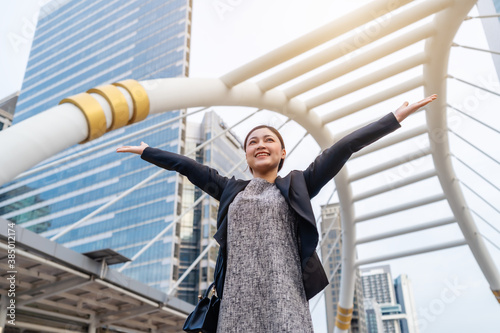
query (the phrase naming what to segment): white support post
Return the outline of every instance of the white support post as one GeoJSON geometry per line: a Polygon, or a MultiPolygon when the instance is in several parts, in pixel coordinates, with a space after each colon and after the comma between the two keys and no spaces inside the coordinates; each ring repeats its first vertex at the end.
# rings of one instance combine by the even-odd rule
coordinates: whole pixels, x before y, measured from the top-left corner
{"type": "Polygon", "coordinates": [[[442,26],[437,35],[426,42],[425,49],[433,61],[424,66],[424,75],[426,84],[424,88],[425,95],[438,94],[439,99],[427,108],[426,117],[429,128],[429,139],[432,150],[432,156],[439,181],[448,201],[450,207],[467,242],[479,266],[490,285],[491,290],[496,291],[500,290],[500,274],[476,226],[456,177],[451,161],[447,127],[446,98],[447,71],[450,48],[455,35],[462,22],[476,2],[475,0],[455,0],[453,6],[449,9],[436,15],[435,22],[446,22],[446,26],[442,26]]]}

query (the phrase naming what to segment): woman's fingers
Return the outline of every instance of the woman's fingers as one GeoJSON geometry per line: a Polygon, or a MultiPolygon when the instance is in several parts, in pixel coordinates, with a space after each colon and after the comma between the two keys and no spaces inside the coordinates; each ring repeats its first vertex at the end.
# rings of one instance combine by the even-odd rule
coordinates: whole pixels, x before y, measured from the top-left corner
{"type": "Polygon", "coordinates": [[[417,102],[410,105],[409,104],[408,102],[404,102],[402,106],[397,109],[395,115],[398,121],[400,122],[406,118],[406,117],[415,112],[422,107],[428,104],[433,101],[437,98],[437,94],[433,94],[417,102]]]}
{"type": "Polygon", "coordinates": [[[125,152],[133,153],[138,154],[142,154],[142,153],[146,147],[149,147],[149,145],[143,142],[142,141],[140,146],[123,146],[116,149],[116,152],[120,153],[125,152]]]}
{"type": "Polygon", "coordinates": [[[424,99],[417,103],[420,105],[420,107],[424,106],[433,101],[436,99],[437,99],[437,94],[432,94],[434,95],[428,96],[428,97],[424,99]]]}

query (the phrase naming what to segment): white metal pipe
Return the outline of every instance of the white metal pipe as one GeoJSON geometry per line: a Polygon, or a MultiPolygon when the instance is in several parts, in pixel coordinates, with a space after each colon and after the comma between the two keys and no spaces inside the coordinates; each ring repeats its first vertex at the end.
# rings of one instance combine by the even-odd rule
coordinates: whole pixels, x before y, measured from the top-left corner
{"type": "Polygon", "coordinates": [[[420,248],[406,251],[394,252],[388,255],[382,256],[366,259],[356,261],[356,267],[364,265],[371,264],[383,261],[405,257],[415,255],[431,252],[437,251],[450,248],[466,245],[467,243],[464,239],[452,241],[438,245],[434,245],[420,248]]]}
{"type": "MultiPolygon", "coordinates": [[[[219,105],[246,106],[275,111],[295,120],[309,132],[323,149],[330,146],[334,141],[329,130],[321,125],[320,119],[316,113],[307,111],[304,102],[297,100],[289,101],[283,92],[275,90],[263,94],[255,83],[247,82],[240,84],[232,89],[228,89],[220,79],[190,78],[168,78],[140,82],[146,90],[150,101],[150,114],[192,107],[219,105]]],[[[75,106],[65,103],[13,126],[4,131],[0,131],[0,143],[9,141],[9,144],[0,144],[0,171],[9,170],[0,174],[0,185],[49,157],[85,139],[88,133],[87,123],[81,111],[75,106]],[[24,132],[31,133],[31,139],[25,139],[24,132]],[[50,143],[40,147],[41,142],[50,143]],[[43,119],[43,126],[38,122],[43,119]]]]}
{"type": "Polygon", "coordinates": [[[151,132],[152,130],[166,126],[168,124],[187,117],[198,113],[209,108],[205,107],[187,114],[172,118],[162,122],[155,124],[151,126],[130,134],[108,141],[85,150],[76,153],[36,168],[32,169],[21,174],[16,177],[17,178],[26,177],[38,172],[54,167],[58,165],[100,150],[106,147],[116,144],[145,133],[151,132]]]}
{"type": "MultiPolygon", "coordinates": [[[[355,130],[360,128],[380,119],[381,115],[380,115],[370,119],[369,118],[361,120],[358,124],[350,128],[343,129],[341,132],[340,130],[337,136],[342,137],[351,133],[355,130]]],[[[392,137],[400,135],[403,136],[406,131],[405,129],[400,129],[402,130],[399,130],[393,135],[383,138],[380,139],[380,141],[375,142],[374,145],[377,146],[381,144],[386,140],[394,140],[392,137]]],[[[372,145],[368,145],[370,146],[364,148],[359,152],[352,155],[356,155],[360,153],[366,149],[368,150],[370,149],[372,145]]],[[[413,115],[417,114],[423,110],[424,109],[418,109],[413,115]]],[[[396,110],[393,110],[393,114],[394,112],[396,110]]]]}
{"type": "Polygon", "coordinates": [[[352,182],[376,174],[394,167],[400,165],[404,164],[417,159],[431,154],[431,149],[428,147],[423,148],[423,149],[413,152],[407,154],[377,165],[351,175],[348,179],[352,182]]]}
{"type": "Polygon", "coordinates": [[[356,243],[357,245],[389,238],[415,232],[429,229],[446,225],[451,224],[456,222],[456,218],[452,217],[442,219],[438,220],[413,226],[383,233],[378,234],[364,237],[358,239],[356,243]]]}
{"type": "Polygon", "coordinates": [[[373,94],[348,105],[344,107],[340,108],[322,116],[321,120],[324,125],[336,120],[384,101],[404,93],[415,89],[424,85],[424,81],[423,76],[419,76],[412,78],[379,92],[373,94]]]}
{"type": "Polygon", "coordinates": [[[282,63],[355,28],[365,23],[369,22],[389,13],[398,8],[411,2],[411,0],[388,1],[386,0],[376,0],[363,5],[363,10],[356,9],[339,18],[296,39],[232,71],[221,77],[221,79],[227,87],[232,87],[264,71],[282,63]]]}
{"type": "Polygon", "coordinates": [[[285,68],[258,82],[259,87],[264,91],[267,91],[321,66],[341,57],[349,58],[349,54],[390,34],[431,15],[445,8],[450,0],[424,0],[418,2],[416,5],[409,8],[405,8],[399,13],[378,21],[372,21],[360,29],[356,29],[354,34],[350,34],[342,38],[329,47],[285,68]]]}
{"type": "Polygon", "coordinates": [[[478,48],[474,47],[466,46],[454,43],[451,45],[454,47],[459,47],[472,50],[489,53],[496,55],[500,55],[500,52],[495,51],[487,49],[478,48]]]}
{"type": "Polygon", "coordinates": [[[428,170],[418,174],[407,177],[395,182],[389,183],[373,189],[354,195],[353,202],[355,202],[378,195],[399,188],[433,177],[437,175],[436,171],[433,168],[432,170],[428,170]]]}
{"type": "Polygon", "coordinates": [[[408,130],[403,130],[402,132],[389,136],[391,137],[384,138],[370,145],[355,153],[351,156],[350,160],[357,158],[390,146],[403,141],[416,137],[425,133],[427,133],[427,126],[424,124],[408,130]]]}
{"type": "Polygon", "coordinates": [[[40,162],[73,145],[84,140],[88,134],[87,122],[82,112],[75,106],[68,103],[57,106],[46,111],[31,117],[4,130],[0,131],[0,185],[5,183],[15,178],[19,173],[32,167],[40,162]]]}
{"type": "Polygon", "coordinates": [[[307,100],[306,104],[309,110],[319,106],[346,95],[366,87],[400,73],[420,65],[427,61],[427,55],[423,52],[422,52],[406,58],[398,62],[377,70],[362,77],[346,82],[340,86],[320,94],[307,100]]]}
{"type": "Polygon", "coordinates": [[[467,16],[464,20],[476,19],[491,18],[496,18],[500,17],[500,14],[498,13],[496,14],[489,15],[473,16],[467,16]]]}
{"type": "Polygon", "coordinates": [[[410,202],[395,206],[384,209],[363,215],[358,216],[355,220],[355,223],[357,223],[373,219],[379,217],[384,216],[398,212],[418,207],[443,200],[447,197],[443,194],[437,194],[432,196],[431,196],[410,202]]]}
{"type": "Polygon", "coordinates": [[[448,78],[453,79],[455,80],[471,86],[487,92],[495,95],[500,97],[500,93],[496,92],[486,88],[462,79],[456,77],[450,74],[448,74],[448,78]]]}
{"type": "Polygon", "coordinates": [[[436,28],[432,21],[414,29],[402,35],[380,44],[369,50],[361,50],[356,54],[351,57],[338,62],[334,65],[309,78],[307,78],[289,87],[284,90],[285,94],[290,98],[297,96],[321,85],[337,78],[354,70],[362,67],[399,50],[432,36],[436,32],[436,28]]]}
{"type": "Polygon", "coordinates": [[[441,97],[427,108],[426,117],[429,128],[429,136],[434,164],[438,174],[438,178],[449,203],[451,209],[472,252],[492,290],[500,290],[500,274],[474,222],[458,182],[451,162],[447,128],[446,97],[447,72],[450,47],[454,37],[463,20],[476,2],[475,0],[456,0],[450,9],[436,15],[435,22],[447,22],[442,27],[437,35],[426,42],[426,51],[434,61],[424,64],[424,75],[426,83],[424,90],[426,95],[436,93],[441,97]]]}

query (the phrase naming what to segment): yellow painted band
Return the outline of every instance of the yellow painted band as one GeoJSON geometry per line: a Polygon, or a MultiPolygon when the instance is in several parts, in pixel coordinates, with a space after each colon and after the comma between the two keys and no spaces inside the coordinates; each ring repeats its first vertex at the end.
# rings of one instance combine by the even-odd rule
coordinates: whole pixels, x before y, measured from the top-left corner
{"type": "Polygon", "coordinates": [[[110,84],[96,87],[91,89],[86,92],[89,93],[94,93],[98,94],[104,98],[109,104],[111,108],[112,116],[112,122],[110,126],[107,131],[110,131],[115,129],[120,128],[128,124],[129,118],[129,111],[127,101],[125,97],[121,91],[115,86],[110,84]]]}
{"type": "Polygon", "coordinates": [[[348,315],[344,315],[340,313],[337,313],[337,319],[343,322],[347,322],[346,323],[350,322],[352,318],[352,314],[348,315]]]}
{"type": "Polygon", "coordinates": [[[342,314],[344,315],[348,315],[353,313],[353,308],[348,309],[342,308],[339,304],[337,307],[337,312],[342,314]]]}
{"type": "Polygon", "coordinates": [[[500,297],[500,290],[495,290],[497,291],[493,290],[492,289],[493,294],[498,298],[500,297]]]}
{"type": "Polygon", "coordinates": [[[86,139],[79,143],[84,143],[90,141],[99,137],[103,135],[106,131],[106,120],[104,112],[101,106],[98,101],[87,93],[81,93],[64,99],[58,104],[70,103],[76,106],[81,110],[85,117],[87,121],[88,129],[88,135],[86,139]]]}
{"type": "Polygon", "coordinates": [[[350,326],[350,323],[344,323],[337,320],[335,322],[335,327],[336,325],[339,329],[344,330],[348,330],[350,326]]]}
{"type": "Polygon", "coordinates": [[[131,95],[133,102],[134,109],[132,118],[130,119],[129,124],[135,123],[144,120],[148,116],[150,107],[149,99],[145,89],[141,84],[135,80],[130,79],[114,83],[113,85],[124,88],[131,95]]]}

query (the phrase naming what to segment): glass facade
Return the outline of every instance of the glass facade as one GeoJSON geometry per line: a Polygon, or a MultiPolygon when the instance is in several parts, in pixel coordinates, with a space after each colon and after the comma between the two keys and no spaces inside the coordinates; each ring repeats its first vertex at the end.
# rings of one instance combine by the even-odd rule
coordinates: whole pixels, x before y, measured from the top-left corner
{"type": "MultiPolygon", "coordinates": [[[[69,1],[39,19],[26,72],[13,121],[17,123],[56,105],[64,98],[97,86],[127,79],[143,80],[159,78],[188,76],[191,15],[192,5],[190,0],[109,1],[97,0],[93,1],[69,1]]],[[[136,145],[141,141],[162,149],[184,154],[185,121],[181,120],[112,145],[108,142],[180,115],[184,109],[151,116],[139,123],[113,131],[94,141],[73,147],[44,162],[48,163],[70,156],[76,156],[72,160],[26,176],[22,176],[0,188],[0,215],[48,238],[52,237],[157,171],[157,167],[142,160],[136,155],[114,153],[117,146],[129,144],[136,145]],[[96,148],[92,153],[87,152],[89,148],[96,148]]],[[[181,210],[181,179],[174,172],[164,172],[159,176],[61,237],[56,241],[79,252],[110,248],[130,258],[174,220],[181,210]]],[[[167,291],[171,281],[178,279],[179,227],[174,227],[122,272],[163,291],[167,291]]]]}

